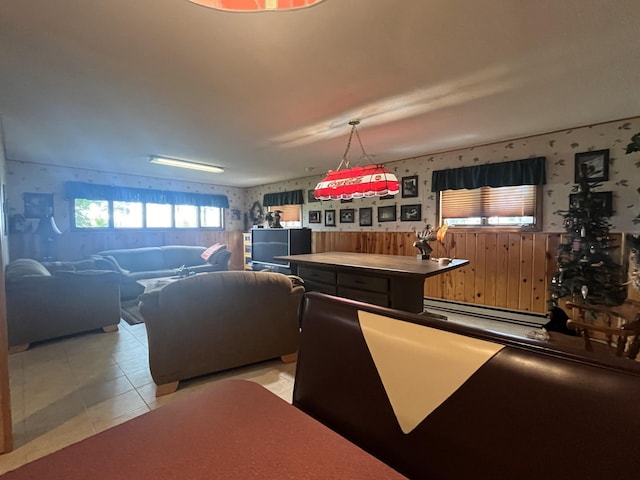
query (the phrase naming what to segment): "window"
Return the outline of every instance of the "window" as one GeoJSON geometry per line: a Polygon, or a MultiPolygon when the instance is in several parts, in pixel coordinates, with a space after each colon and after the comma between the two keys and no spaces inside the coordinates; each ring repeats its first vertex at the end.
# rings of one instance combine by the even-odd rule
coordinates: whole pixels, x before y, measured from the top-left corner
{"type": "Polygon", "coordinates": [[[76,228],[109,228],[109,202],[100,200],[92,200],[76,198],[74,201],[74,220],[76,228]]]}
{"type": "Polygon", "coordinates": [[[139,202],[125,202],[113,201],[113,208],[114,228],[143,228],[143,204],[139,202]]]}
{"type": "Polygon", "coordinates": [[[170,228],[173,223],[173,210],[172,205],[169,204],[145,203],[146,211],[146,222],[147,228],[170,228]]]}
{"type": "Polygon", "coordinates": [[[74,210],[75,228],[83,229],[102,228],[127,229],[158,228],[185,228],[223,228],[224,209],[217,207],[200,207],[193,205],[179,205],[132,202],[127,202],[100,200],[93,200],[77,198],[73,202],[74,210]],[[109,215],[110,207],[113,213],[109,215]],[[112,225],[109,224],[112,218],[112,225]]]}
{"type": "Polygon", "coordinates": [[[540,223],[537,217],[538,211],[538,201],[541,191],[541,187],[534,185],[522,185],[520,186],[496,187],[481,187],[476,189],[444,190],[439,193],[440,207],[440,221],[449,225],[466,226],[489,226],[496,227],[505,226],[532,227],[540,223]]]}
{"type": "Polygon", "coordinates": [[[197,207],[192,205],[175,205],[175,224],[176,228],[196,228],[198,225],[198,214],[197,207]]]}
{"type": "Polygon", "coordinates": [[[71,200],[73,224],[73,228],[84,229],[109,228],[114,229],[192,228],[224,228],[224,209],[230,207],[226,195],[168,191],[139,188],[120,187],[81,182],[65,182],[65,197],[71,200]]]}
{"type": "Polygon", "coordinates": [[[301,205],[282,205],[280,206],[272,206],[268,207],[268,212],[274,212],[279,209],[280,213],[280,221],[281,225],[285,228],[298,228],[302,226],[301,219],[301,205]]]}
{"type": "Polygon", "coordinates": [[[211,207],[205,206],[200,208],[200,225],[203,227],[222,228],[223,222],[223,210],[217,207],[211,207]]]}

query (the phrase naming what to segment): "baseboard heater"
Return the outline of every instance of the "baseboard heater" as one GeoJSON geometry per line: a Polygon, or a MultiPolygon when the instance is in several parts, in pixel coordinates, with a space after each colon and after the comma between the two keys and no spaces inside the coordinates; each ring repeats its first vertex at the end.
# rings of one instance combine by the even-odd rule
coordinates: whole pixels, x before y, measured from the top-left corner
{"type": "Polygon", "coordinates": [[[424,297],[424,306],[427,311],[435,310],[463,315],[470,316],[534,327],[539,327],[547,323],[548,319],[545,314],[518,311],[496,307],[479,306],[474,304],[438,299],[436,298],[424,297]]]}

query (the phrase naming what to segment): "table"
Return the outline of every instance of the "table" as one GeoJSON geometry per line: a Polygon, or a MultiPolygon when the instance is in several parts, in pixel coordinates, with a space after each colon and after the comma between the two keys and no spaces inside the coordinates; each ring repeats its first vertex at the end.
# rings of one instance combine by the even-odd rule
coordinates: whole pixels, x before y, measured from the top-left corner
{"type": "Polygon", "coordinates": [[[293,273],[303,278],[306,290],[312,290],[415,313],[423,313],[424,282],[426,278],[459,268],[468,264],[470,260],[454,259],[447,265],[441,265],[432,259],[425,260],[407,256],[345,252],[327,252],[321,253],[294,255],[273,257],[291,263],[293,273]]]}

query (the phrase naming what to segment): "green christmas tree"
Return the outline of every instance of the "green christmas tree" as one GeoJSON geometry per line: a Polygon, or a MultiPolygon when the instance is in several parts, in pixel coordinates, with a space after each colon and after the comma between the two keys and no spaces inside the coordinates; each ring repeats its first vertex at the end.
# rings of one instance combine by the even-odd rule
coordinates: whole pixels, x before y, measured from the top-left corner
{"type": "Polygon", "coordinates": [[[620,305],[626,298],[623,267],[611,258],[610,253],[616,248],[609,234],[611,225],[609,221],[611,213],[601,196],[595,195],[593,190],[602,184],[588,180],[588,172],[583,169],[578,183],[573,189],[568,210],[560,212],[564,219],[565,234],[557,252],[557,272],[553,275],[549,289],[549,308],[557,307],[559,299],[570,296],[569,301],[603,305],[620,305]]]}

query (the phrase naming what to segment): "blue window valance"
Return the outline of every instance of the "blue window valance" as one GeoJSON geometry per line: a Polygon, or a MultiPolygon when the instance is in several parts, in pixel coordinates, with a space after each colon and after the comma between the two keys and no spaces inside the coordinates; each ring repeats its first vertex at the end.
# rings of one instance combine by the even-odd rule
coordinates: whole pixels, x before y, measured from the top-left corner
{"type": "Polygon", "coordinates": [[[304,204],[304,190],[293,190],[295,191],[290,191],[265,194],[263,198],[263,205],[266,207],[270,206],[293,205],[297,205],[304,204]]]}
{"type": "Polygon", "coordinates": [[[155,203],[163,204],[209,206],[214,207],[225,208],[229,208],[228,198],[224,195],[206,194],[168,191],[149,189],[111,186],[80,182],[65,182],[65,189],[66,197],[70,199],[80,198],[92,200],[104,200],[130,202],[155,203]]]}
{"type": "Polygon", "coordinates": [[[534,158],[497,163],[492,163],[474,166],[434,171],[432,175],[432,192],[436,192],[446,190],[475,189],[483,187],[499,187],[523,185],[541,185],[546,183],[545,157],[534,158]]]}

